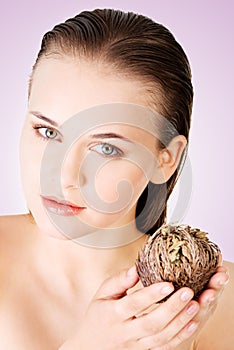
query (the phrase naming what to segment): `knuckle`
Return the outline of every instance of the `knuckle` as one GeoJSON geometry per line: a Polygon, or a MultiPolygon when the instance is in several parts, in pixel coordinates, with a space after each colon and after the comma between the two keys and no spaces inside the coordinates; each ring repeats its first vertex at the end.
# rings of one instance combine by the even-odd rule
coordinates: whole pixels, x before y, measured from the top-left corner
{"type": "Polygon", "coordinates": [[[181,343],[188,338],[188,336],[186,332],[184,331],[180,332],[177,336],[177,344],[180,344],[181,343]]]}
{"type": "MultiPolygon", "coordinates": [[[[188,326],[187,326],[181,330],[173,339],[171,345],[172,343],[173,348],[177,347],[178,345],[182,343],[190,337],[193,332],[194,331],[189,331],[188,326]]],[[[193,330],[197,329],[195,328],[197,327],[193,328],[193,330]]]]}
{"type": "Polygon", "coordinates": [[[181,307],[180,308],[180,303],[178,303],[173,300],[173,301],[170,302],[168,306],[168,309],[170,313],[174,315],[175,314],[176,314],[180,311],[181,307]]]}
{"type": "Polygon", "coordinates": [[[114,304],[113,311],[113,313],[117,318],[124,319],[125,314],[123,306],[121,302],[120,301],[116,301],[114,304]]]}
{"type": "Polygon", "coordinates": [[[198,313],[199,309],[198,305],[194,302],[190,304],[189,305],[189,306],[180,313],[176,319],[176,327],[179,329],[183,328],[188,322],[190,320],[198,313]]]}
{"type": "Polygon", "coordinates": [[[152,337],[151,346],[151,348],[153,344],[153,347],[161,347],[163,342],[162,338],[161,338],[160,334],[158,334],[152,337]]]}
{"type": "MultiPolygon", "coordinates": [[[[152,320],[146,319],[145,319],[142,325],[142,327],[145,333],[149,334],[150,335],[155,334],[157,332],[157,328],[156,324],[152,320]]],[[[159,337],[155,336],[155,340],[159,339],[157,338],[159,337]]]]}
{"type": "Polygon", "coordinates": [[[139,310],[138,300],[134,297],[133,297],[129,299],[128,306],[129,311],[133,314],[136,314],[139,310]]]}
{"type": "Polygon", "coordinates": [[[155,298],[156,294],[159,294],[159,292],[161,289],[162,283],[159,282],[159,283],[152,284],[146,287],[143,287],[145,288],[141,291],[144,293],[149,297],[153,299],[155,298]]]}
{"type": "Polygon", "coordinates": [[[192,317],[194,315],[190,315],[186,312],[188,311],[184,311],[180,314],[179,314],[176,320],[176,324],[177,328],[181,329],[192,317]]]}

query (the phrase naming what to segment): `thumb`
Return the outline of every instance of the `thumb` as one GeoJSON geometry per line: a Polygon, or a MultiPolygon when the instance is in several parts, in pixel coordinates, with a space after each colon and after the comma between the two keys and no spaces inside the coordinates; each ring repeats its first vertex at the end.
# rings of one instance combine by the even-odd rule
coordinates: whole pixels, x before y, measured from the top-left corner
{"type": "Polygon", "coordinates": [[[97,292],[95,296],[95,298],[100,299],[117,299],[125,295],[127,290],[132,287],[138,282],[139,278],[136,270],[136,266],[134,265],[129,270],[125,269],[120,272],[117,274],[105,280],[100,287],[97,292]]]}

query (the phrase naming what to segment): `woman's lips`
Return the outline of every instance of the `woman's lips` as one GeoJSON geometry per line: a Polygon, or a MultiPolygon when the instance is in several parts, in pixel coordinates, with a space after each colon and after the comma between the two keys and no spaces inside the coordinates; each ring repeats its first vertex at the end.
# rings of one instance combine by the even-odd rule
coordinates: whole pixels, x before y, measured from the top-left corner
{"type": "Polygon", "coordinates": [[[79,207],[72,203],[67,201],[55,199],[54,197],[47,197],[41,196],[44,207],[50,212],[57,215],[66,216],[73,216],[79,214],[83,209],[84,211],[85,207],[79,207]]]}

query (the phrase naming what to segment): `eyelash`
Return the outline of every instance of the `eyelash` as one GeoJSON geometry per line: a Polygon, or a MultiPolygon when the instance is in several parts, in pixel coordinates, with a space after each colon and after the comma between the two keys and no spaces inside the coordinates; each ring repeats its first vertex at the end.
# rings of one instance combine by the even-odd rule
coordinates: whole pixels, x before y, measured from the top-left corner
{"type": "Polygon", "coordinates": [[[40,124],[36,124],[32,126],[35,131],[36,136],[40,138],[41,140],[45,141],[52,140],[56,140],[56,138],[59,134],[59,132],[57,130],[47,126],[47,125],[40,124]],[[55,138],[51,138],[43,136],[39,131],[41,129],[47,129],[57,133],[57,136],[55,138]]]}
{"type": "Polygon", "coordinates": [[[94,152],[101,154],[103,157],[110,158],[112,157],[113,158],[123,157],[124,156],[124,152],[117,147],[109,143],[105,143],[101,142],[97,144],[91,147],[90,146],[90,150],[93,150],[94,147],[103,146],[101,147],[107,146],[113,148],[116,152],[116,154],[107,154],[101,153],[97,151],[94,150],[94,152]]]}
{"type": "MultiPolygon", "coordinates": [[[[109,143],[105,143],[101,142],[89,148],[92,150],[92,148],[100,146],[108,146],[112,148],[116,151],[116,154],[106,154],[102,153],[103,158],[104,157],[108,157],[108,158],[112,157],[112,158],[124,156],[124,152],[117,147],[109,143]]],[[[32,126],[34,127],[33,128],[37,137],[44,141],[53,140],[57,139],[55,138],[50,138],[40,135],[42,134],[38,131],[41,129],[46,129],[51,130],[57,133],[58,136],[59,134],[59,132],[57,130],[42,124],[36,124],[32,126]]],[[[100,152],[94,151],[96,152],[100,154],[100,152]]]]}

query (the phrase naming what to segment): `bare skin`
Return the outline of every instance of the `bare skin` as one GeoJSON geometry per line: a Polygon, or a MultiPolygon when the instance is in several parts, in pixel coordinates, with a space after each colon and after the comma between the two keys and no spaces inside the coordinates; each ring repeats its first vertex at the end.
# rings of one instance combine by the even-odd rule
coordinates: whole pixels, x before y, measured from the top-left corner
{"type": "MultiPolygon", "coordinates": [[[[123,349],[146,350],[190,350],[194,346],[201,350],[230,350],[233,345],[232,331],[233,327],[233,305],[229,305],[233,295],[232,282],[227,286],[219,302],[218,298],[224,288],[217,281],[227,282],[228,278],[225,268],[220,268],[212,278],[207,290],[202,294],[198,302],[193,301],[193,292],[187,288],[179,290],[157,309],[150,310],[147,315],[141,316],[143,311],[165,297],[161,288],[171,286],[166,282],[142,289],[134,269],[129,276],[126,271],[133,266],[139,249],[148,237],[144,235],[129,244],[107,249],[98,249],[82,246],[67,239],[59,233],[49,219],[40,197],[40,178],[41,162],[48,139],[52,135],[51,141],[56,148],[60,147],[62,140],[57,136],[62,134],[64,124],[74,114],[94,106],[116,102],[136,104],[148,107],[145,85],[137,80],[124,78],[114,72],[105,71],[102,66],[91,65],[86,62],[78,62],[67,58],[56,60],[51,58],[41,62],[34,75],[27,113],[21,141],[21,172],[25,197],[33,218],[28,215],[5,216],[0,218],[0,345],[2,349],[18,350],[53,350],[94,350],[119,350],[123,349]],[[50,118],[53,122],[43,121],[31,111],[37,111],[50,118]],[[181,299],[185,291],[187,296],[186,300],[181,299]],[[212,313],[218,303],[214,318],[212,313]],[[221,326],[226,322],[225,329],[221,326]],[[194,310],[189,309],[193,304],[194,310]]],[[[115,226],[119,234],[126,223],[131,225],[131,232],[138,234],[135,224],[136,201],[149,181],[160,183],[170,178],[178,165],[186,141],[183,135],[176,136],[167,147],[159,151],[155,146],[155,137],[149,135],[144,127],[145,119],[141,129],[137,130],[127,125],[110,125],[102,127],[101,131],[107,133],[117,132],[130,139],[131,146],[142,144],[157,160],[147,179],[140,166],[143,156],[135,152],[139,158],[139,163],[130,161],[126,162],[126,158],[117,153],[95,178],[100,196],[106,201],[116,199],[116,186],[123,177],[132,185],[133,194],[126,206],[116,213],[106,213],[96,210],[87,201],[86,208],[78,214],[81,219],[96,228],[115,226]]],[[[77,187],[77,179],[82,161],[91,153],[96,157],[102,157],[105,147],[100,149],[100,144],[111,146],[107,141],[95,136],[90,144],[89,135],[85,135],[67,157],[61,173],[61,181],[64,198],[79,207],[83,205],[80,193],[82,186],[89,184],[92,189],[93,175],[90,171],[82,171],[82,180],[77,187]]],[[[127,156],[132,153],[128,143],[126,149],[127,156]]],[[[54,180],[54,170],[47,174],[54,180]]],[[[50,195],[56,195],[57,186],[50,195]]],[[[233,267],[230,266],[230,272],[233,277],[233,267]]]]}
{"type": "MultiPolygon", "coordinates": [[[[1,348],[22,350],[32,349],[58,349],[69,337],[74,342],[74,335],[84,322],[87,308],[103,281],[122,270],[130,267],[134,264],[137,251],[143,243],[145,237],[131,245],[130,254],[117,254],[112,251],[97,257],[97,252],[93,252],[94,265],[90,257],[92,252],[86,252],[89,259],[84,259],[84,254],[80,262],[83,266],[68,270],[68,264],[63,259],[66,253],[77,249],[77,244],[46,237],[40,234],[35,226],[25,215],[0,217],[0,245],[1,287],[0,342],[1,348]],[[104,269],[103,264],[109,267],[104,269]]],[[[225,288],[214,314],[202,329],[198,323],[199,336],[195,334],[193,349],[204,350],[218,350],[222,349],[231,350],[233,342],[233,307],[230,303],[233,293],[233,283],[231,282],[225,288]]],[[[218,287],[217,280],[227,282],[228,278],[224,268],[220,268],[220,272],[213,277],[213,287],[203,298],[214,296],[215,300],[211,302],[210,309],[216,305],[218,296],[223,287],[218,287]]],[[[201,319],[201,323],[210,315],[206,307],[201,308],[201,303],[200,310],[196,317],[201,319]],[[206,314],[205,318],[202,313],[206,314]]],[[[176,349],[192,349],[190,340],[179,346],[176,349]]],[[[229,269],[232,282],[233,280],[233,264],[224,263],[229,269]]],[[[75,348],[71,341],[66,343],[61,349],[71,349],[75,348]]],[[[79,247],[81,253],[88,248],[79,247]]],[[[184,302],[184,307],[194,302],[184,302]]],[[[135,276],[130,284],[136,284],[135,276]]],[[[99,316],[97,325],[102,321],[99,316]]],[[[79,343],[75,343],[80,350],[79,343]]],[[[137,284],[135,289],[141,287],[137,284]]],[[[159,346],[154,349],[161,349],[159,346]]],[[[156,288],[154,292],[157,295],[156,288]]],[[[92,335],[92,326],[90,330],[92,335]]]]}

